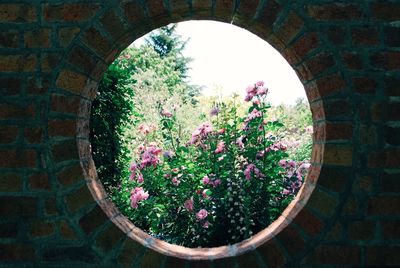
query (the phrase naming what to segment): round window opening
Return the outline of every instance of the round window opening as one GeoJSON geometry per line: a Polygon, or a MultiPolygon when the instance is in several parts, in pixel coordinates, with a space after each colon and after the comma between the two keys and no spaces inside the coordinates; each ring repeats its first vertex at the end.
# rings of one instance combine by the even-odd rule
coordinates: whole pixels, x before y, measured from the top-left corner
{"type": "Polygon", "coordinates": [[[296,206],[299,192],[305,183],[309,167],[312,144],[312,122],[310,109],[307,102],[300,94],[304,94],[304,89],[294,72],[282,57],[264,41],[244,30],[227,24],[201,21],[168,25],[150,33],[130,46],[110,65],[99,85],[97,96],[92,105],[90,141],[98,176],[109,197],[122,214],[145,233],[139,233],[140,241],[162,252],[169,252],[174,248],[185,248],[190,256],[190,250],[219,247],[218,256],[226,256],[257,247],[278,232],[288,221],[284,212],[296,206]],[[157,248],[154,244],[167,245],[168,249],[157,248]]]}

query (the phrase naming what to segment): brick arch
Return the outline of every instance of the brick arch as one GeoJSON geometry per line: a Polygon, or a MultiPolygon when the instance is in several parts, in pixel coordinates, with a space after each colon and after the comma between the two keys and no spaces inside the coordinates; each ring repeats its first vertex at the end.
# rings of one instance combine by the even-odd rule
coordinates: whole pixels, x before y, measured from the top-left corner
{"type": "Polygon", "coordinates": [[[6,130],[2,147],[0,187],[1,213],[6,215],[0,224],[10,232],[1,231],[0,250],[0,260],[7,263],[68,264],[119,264],[123,266],[212,267],[250,266],[337,265],[365,265],[400,264],[396,254],[399,249],[396,230],[399,204],[395,179],[399,176],[398,102],[399,52],[398,27],[388,22],[399,20],[400,4],[393,2],[369,2],[364,4],[328,2],[299,5],[291,1],[261,0],[238,1],[216,0],[210,1],[182,0],[116,1],[99,2],[32,5],[20,3],[1,4],[0,20],[10,29],[2,38],[1,58],[0,77],[7,84],[1,108],[2,128],[6,130]],[[123,49],[138,37],[164,24],[191,19],[212,19],[240,26],[254,33],[271,44],[288,60],[303,82],[312,110],[315,129],[312,158],[313,166],[305,186],[279,219],[251,240],[228,247],[188,250],[151,238],[128,222],[108,199],[101,184],[97,179],[88,141],[90,108],[98,83],[107,67],[123,49]]]}
{"type": "MultiPolygon", "coordinates": [[[[268,6],[248,5],[244,4],[236,6],[231,3],[212,6],[206,3],[191,6],[185,5],[177,5],[177,9],[166,9],[156,1],[149,1],[148,5],[144,7],[134,2],[129,2],[122,5],[128,26],[124,29],[120,19],[113,15],[115,11],[109,10],[99,21],[102,27],[91,27],[82,33],[71,46],[72,54],[67,54],[71,67],[61,71],[56,82],[61,88],[72,83],[71,74],[80,68],[80,63],[74,65],[73,54],[79,44],[84,44],[88,53],[96,54],[103,63],[99,72],[97,61],[86,67],[87,73],[77,74],[84,81],[90,81],[85,86],[79,85],[74,92],[87,99],[81,100],[79,117],[83,119],[78,122],[78,144],[81,162],[84,169],[88,186],[95,200],[113,222],[132,239],[159,253],[174,257],[203,260],[231,257],[253,251],[256,247],[260,255],[267,254],[265,251],[275,250],[274,258],[283,258],[294,254],[298,256],[304,255],[304,251],[315,242],[313,238],[321,236],[331,227],[331,220],[335,217],[342,195],[329,194],[319,188],[313,192],[322,167],[331,165],[347,167],[352,164],[351,149],[337,144],[326,146],[326,138],[323,133],[326,129],[325,119],[331,115],[325,111],[323,96],[334,95],[336,91],[346,88],[346,84],[340,74],[328,70],[336,64],[336,60],[323,45],[317,35],[309,32],[303,19],[293,11],[287,11],[283,18],[285,7],[273,2],[268,6]],[[235,245],[209,249],[190,249],[170,244],[153,238],[134,226],[131,222],[118,211],[109,199],[96,175],[94,164],[90,154],[90,145],[88,141],[88,121],[91,102],[100,76],[92,77],[94,73],[102,74],[109,63],[113,61],[120,52],[138,37],[165,23],[174,22],[182,19],[177,15],[188,13],[192,13],[185,19],[211,19],[216,15],[218,20],[238,24],[268,41],[282,53],[298,71],[305,87],[312,106],[317,135],[312,157],[313,167],[303,189],[295,200],[277,221],[250,240],[235,245]],[[319,207],[318,202],[322,200],[329,202],[327,207],[319,207]],[[112,32],[118,22],[119,33],[112,32]],[[131,29],[135,29],[139,24],[140,26],[133,35],[131,29]],[[327,69],[328,75],[323,75],[316,79],[319,74],[323,74],[327,69]],[[257,19],[251,19],[258,12],[257,19]],[[311,194],[311,201],[307,202],[311,194]],[[274,24],[278,26],[273,29],[274,24]],[[328,159],[324,158],[328,154],[328,159]]],[[[345,184],[336,186],[346,188],[345,184]]]]}

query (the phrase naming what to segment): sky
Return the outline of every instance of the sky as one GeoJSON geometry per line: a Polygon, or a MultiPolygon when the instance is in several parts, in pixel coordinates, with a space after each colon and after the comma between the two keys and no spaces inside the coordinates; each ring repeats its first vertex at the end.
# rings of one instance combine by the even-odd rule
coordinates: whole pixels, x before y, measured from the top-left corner
{"type": "MultiPolygon", "coordinates": [[[[304,88],[302,84],[294,71],[284,58],[275,49],[262,39],[246,30],[230,24],[212,21],[189,21],[178,23],[177,33],[185,39],[190,38],[183,53],[186,56],[193,58],[193,60],[190,64],[189,76],[192,84],[203,85],[204,89],[202,93],[207,96],[221,94],[224,96],[228,96],[234,93],[244,96],[246,87],[261,80],[264,81],[269,90],[269,99],[272,104],[277,105],[282,103],[287,104],[294,104],[297,98],[306,98],[304,88]]],[[[139,45],[144,42],[142,37],[134,42],[135,45],[139,45]]]]}

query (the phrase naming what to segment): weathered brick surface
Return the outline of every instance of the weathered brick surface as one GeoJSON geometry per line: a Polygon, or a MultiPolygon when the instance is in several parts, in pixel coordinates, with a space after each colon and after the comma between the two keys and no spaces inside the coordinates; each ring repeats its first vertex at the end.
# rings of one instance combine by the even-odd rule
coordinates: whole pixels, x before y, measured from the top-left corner
{"type": "MultiPolygon", "coordinates": [[[[305,1],[301,4],[294,1],[260,0],[238,1],[229,0],[201,1],[174,0],[80,1],[8,1],[0,2],[0,262],[0,266],[55,266],[72,267],[76,266],[169,267],[262,267],[301,266],[320,267],[399,266],[399,233],[400,101],[400,51],[400,4],[396,1],[305,1]],[[249,29],[281,51],[299,75],[306,87],[315,125],[313,157],[314,168],[306,184],[315,184],[316,188],[305,187],[295,208],[305,205],[296,216],[287,212],[288,222],[276,229],[272,239],[243,255],[212,261],[193,261],[164,256],[128,238],[111,223],[106,215],[117,215],[118,211],[111,204],[103,209],[94,203],[106,197],[99,183],[89,182],[90,192],[83,180],[94,176],[94,166],[90,160],[90,146],[86,139],[88,135],[88,119],[91,102],[85,100],[95,98],[97,83],[110,61],[137,36],[150,31],[153,27],[191,18],[200,19],[216,19],[249,29]],[[79,159],[79,149],[84,161],[79,159]]],[[[131,226],[122,216],[113,220],[128,232],[131,226]]]]}

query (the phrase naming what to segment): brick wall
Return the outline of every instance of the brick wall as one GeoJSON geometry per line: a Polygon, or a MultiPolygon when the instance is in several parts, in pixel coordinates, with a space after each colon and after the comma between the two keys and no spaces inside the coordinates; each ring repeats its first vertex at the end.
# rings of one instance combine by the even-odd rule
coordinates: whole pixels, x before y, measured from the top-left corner
{"type": "Polygon", "coordinates": [[[112,0],[22,1],[2,0],[0,6],[0,266],[70,266],[221,267],[340,266],[367,266],[400,265],[400,38],[400,3],[395,0],[348,1],[212,0],[112,0]],[[173,249],[147,237],[124,219],[108,200],[96,177],[88,140],[88,116],[98,83],[107,67],[123,49],[138,37],[162,25],[189,19],[211,19],[235,24],[258,35],[280,51],[297,72],[303,83],[312,109],[315,128],[312,171],[301,194],[275,225],[270,227],[251,245],[243,244],[228,248],[224,258],[208,259],[219,256],[217,250],[206,250],[192,260],[178,258],[185,256],[184,249],[173,249]]]}

